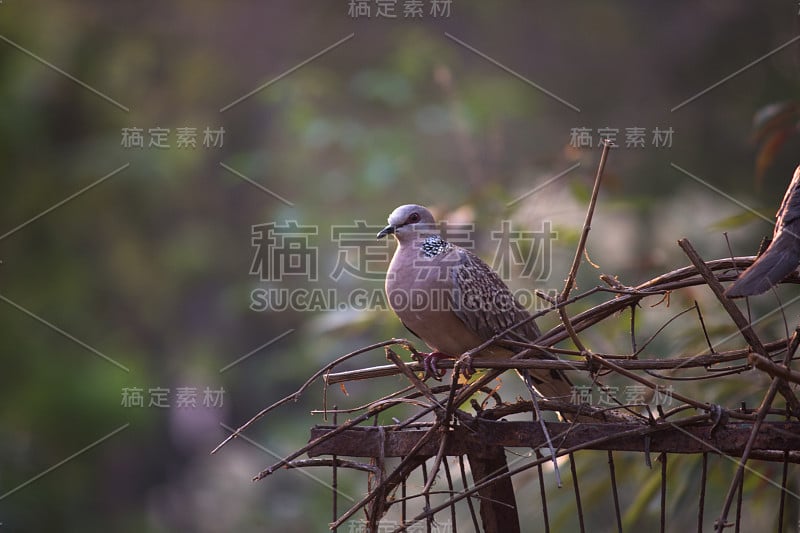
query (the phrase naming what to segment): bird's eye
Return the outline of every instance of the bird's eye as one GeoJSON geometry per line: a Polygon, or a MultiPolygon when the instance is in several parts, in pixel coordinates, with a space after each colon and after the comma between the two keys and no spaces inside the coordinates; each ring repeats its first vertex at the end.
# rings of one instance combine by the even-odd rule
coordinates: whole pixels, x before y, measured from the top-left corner
{"type": "Polygon", "coordinates": [[[420,215],[417,213],[413,213],[409,216],[408,220],[410,223],[414,223],[419,222],[420,218],[420,215]]]}

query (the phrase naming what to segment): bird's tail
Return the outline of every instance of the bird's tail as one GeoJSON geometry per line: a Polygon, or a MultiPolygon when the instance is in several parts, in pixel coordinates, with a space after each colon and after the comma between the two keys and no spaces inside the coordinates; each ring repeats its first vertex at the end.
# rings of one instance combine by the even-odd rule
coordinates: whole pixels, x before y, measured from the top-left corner
{"type": "MultiPolygon", "coordinates": [[[[564,372],[553,369],[535,369],[533,370],[522,370],[520,374],[523,380],[530,385],[542,396],[548,399],[564,402],[576,403],[576,392],[574,386],[564,372]]],[[[560,418],[570,422],[580,422],[595,423],[598,421],[590,416],[568,413],[559,413],[560,418]]]]}
{"type": "Polygon", "coordinates": [[[783,232],[777,236],[766,251],[731,285],[726,289],[725,294],[731,298],[757,295],[766,291],[781,281],[796,269],[800,260],[800,238],[788,232],[783,232]]]}

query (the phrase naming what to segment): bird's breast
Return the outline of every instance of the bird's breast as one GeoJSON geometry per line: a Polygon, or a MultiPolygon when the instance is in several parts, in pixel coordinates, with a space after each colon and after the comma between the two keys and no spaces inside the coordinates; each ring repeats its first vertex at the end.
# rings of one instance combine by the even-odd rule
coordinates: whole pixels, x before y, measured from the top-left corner
{"type": "MultiPolygon", "coordinates": [[[[456,357],[480,345],[483,341],[463,323],[453,311],[456,306],[460,306],[460,294],[456,291],[451,269],[453,265],[448,264],[448,258],[445,254],[431,258],[420,255],[412,258],[400,256],[396,254],[387,273],[385,287],[389,305],[407,328],[419,337],[434,350],[456,357]]],[[[480,355],[498,355],[494,351],[508,352],[502,349],[490,350],[480,355]]]]}

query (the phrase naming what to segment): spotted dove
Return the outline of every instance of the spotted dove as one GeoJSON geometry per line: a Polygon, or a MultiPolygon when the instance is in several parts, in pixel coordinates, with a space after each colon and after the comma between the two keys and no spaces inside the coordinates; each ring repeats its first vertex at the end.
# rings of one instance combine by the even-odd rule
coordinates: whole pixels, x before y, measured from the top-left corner
{"type": "MultiPolygon", "coordinates": [[[[528,319],[531,315],[516,299],[500,277],[484,262],[472,252],[443,240],[432,215],[424,206],[410,204],[397,207],[388,218],[388,225],[377,235],[378,239],[393,233],[398,244],[387,274],[385,288],[390,305],[405,326],[435,351],[426,357],[426,369],[432,368],[430,357],[457,358],[513,325],[528,319]]],[[[531,383],[542,396],[569,402],[572,390],[572,384],[562,372],[555,370],[536,369],[530,371],[531,383]]],[[[483,357],[510,358],[522,348],[491,345],[476,355],[483,357]]],[[[528,341],[534,341],[542,334],[533,319],[514,330],[518,336],[528,341]]]]}
{"type": "Polygon", "coordinates": [[[782,203],[778,211],[772,241],[766,249],[748,269],[725,291],[726,295],[733,298],[761,294],[780,282],[795,270],[800,263],[800,165],[796,170],[783,199],[782,203]]]}

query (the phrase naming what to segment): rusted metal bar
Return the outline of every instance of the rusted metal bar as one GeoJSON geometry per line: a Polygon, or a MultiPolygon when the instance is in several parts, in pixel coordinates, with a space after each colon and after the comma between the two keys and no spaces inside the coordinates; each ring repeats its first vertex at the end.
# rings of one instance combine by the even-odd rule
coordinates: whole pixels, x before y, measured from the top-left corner
{"type": "MultiPolygon", "coordinates": [[[[537,467],[541,500],[541,507],[543,515],[543,527],[545,533],[550,533],[549,519],[549,515],[547,503],[547,497],[545,487],[545,483],[542,464],[538,464],[537,467]]],[[[540,459],[542,455],[540,451],[536,449],[536,455],[537,459],[540,459]]]]}
{"type": "MultiPolygon", "coordinates": [[[[690,453],[717,452],[739,457],[743,452],[752,429],[751,423],[730,423],[712,430],[712,424],[667,428],[650,436],[649,452],[690,453]]],[[[351,428],[321,442],[308,451],[310,457],[329,454],[359,457],[379,457],[382,447],[386,457],[407,456],[427,430],[417,428],[394,431],[391,426],[384,426],[384,443],[377,428],[361,426],[351,428]]],[[[546,443],[538,422],[518,421],[481,421],[476,422],[472,432],[461,426],[456,428],[444,451],[447,456],[470,454],[477,457],[484,456],[491,447],[537,447],[546,443]]],[[[796,464],[800,460],[800,427],[799,422],[764,422],[753,444],[754,458],[784,461],[783,451],[792,449],[787,460],[796,464]]],[[[549,422],[547,426],[555,444],[562,448],[572,447],[606,436],[612,436],[636,428],[636,424],[576,424],[549,422]]],[[[634,436],[605,442],[586,449],[645,452],[645,438],[634,436]]],[[[436,456],[440,445],[438,438],[432,438],[418,449],[415,454],[422,456],[436,456]]],[[[332,426],[317,426],[311,429],[311,438],[316,439],[334,430],[332,426]]]]}
{"type": "Polygon", "coordinates": [[[580,532],[585,533],[586,530],[580,493],[579,483],[577,471],[574,454],[570,453],[569,456],[569,460],[576,503],[576,508],[579,524],[580,532]]]}
{"type": "Polygon", "coordinates": [[[618,533],[623,533],[621,515],[618,492],[613,455],[613,453],[610,449],[607,453],[608,455],[608,460],[609,470],[614,506],[617,529],[618,533]]]}
{"type": "Polygon", "coordinates": [[[707,478],[708,457],[708,453],[704,452],[702,456],[702,461],[700,487],[700,493],[698,507],[698,516],[697,533],[703,533],[703,524],[707,478]]]}

